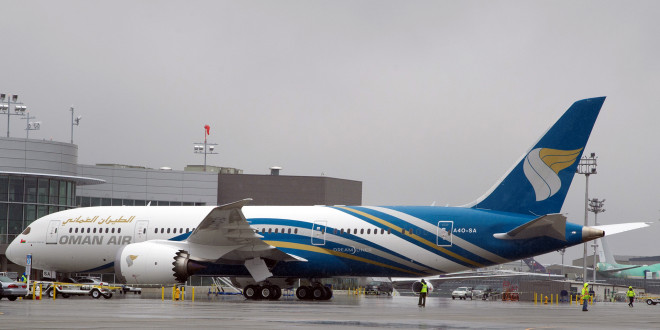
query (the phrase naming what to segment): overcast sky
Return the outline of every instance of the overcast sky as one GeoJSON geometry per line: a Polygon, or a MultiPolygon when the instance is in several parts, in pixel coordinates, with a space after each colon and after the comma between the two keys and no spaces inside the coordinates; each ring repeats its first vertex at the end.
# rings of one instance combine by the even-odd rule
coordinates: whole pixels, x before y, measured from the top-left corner
{"type": "MultiPolygon", "coordinates": [[[[604,198],[606,211],[598,217],[604,223],[659,220],[658,187],[660,96],[660,1],[105,1],[22,1],[0,1],[0,24],[0,92],[18,95],[42,124],[30,137],[69,142],[72,104],[82,119],[74,134],[81,164],[114,163],[182,169],[188,164],[203,164],[203,157],[193,153],[193,142],[203,141],[205,124],[212,126],[209,141],[218,143],[218,155],[209,156],[209,164],[243,169],[246,174],[267,174],[269,166],[282,166],[286,175],[321,175],[362,181],[364,205],[464,205],[485,193],[575,100],[600,96],[608,96],[585,152],[598,154],[598,174],[590,178],[590,197],[604,198]]],[[[611,237],[614,254],[660,255],[656,246],[660,225],[611,237]]],[[[584,223],[584,176],[576,176],[563,209],[574,223],[584,223]]],[[[25,138],[25,120],[11,118],[11,136],[25,138]]],[[[560,263],[558,252],[540,257],[543,263],[560,263]]],[[[582,255],[582,246],[569,249],[566,260],[582,255]]],[[[2,118],[0,132],[7,133],[2,118]]]]}

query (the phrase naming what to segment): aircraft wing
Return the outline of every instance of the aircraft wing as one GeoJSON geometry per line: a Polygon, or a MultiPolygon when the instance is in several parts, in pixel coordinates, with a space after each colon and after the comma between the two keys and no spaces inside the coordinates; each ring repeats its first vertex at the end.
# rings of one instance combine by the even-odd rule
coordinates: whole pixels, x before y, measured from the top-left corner
{"type": "Polygon", "coordinates": [[[245,205],[253,199],[246,199],[236,202],[215,207],[211,211],[191,234],[187,240],[190,250],[190,258],[194,260],[209,261],[231,264],[244,264],[257,281],[271,276],[263,259],[279,261],[308,261],[303,258],[286,253],[264,242],[261,235],[257,234],[249,225],[241,209],[245,205]]]}
{"type": "Polygon", "coordinates": [[[630,265],[632,266],[616,268],[611,269],[601,270],[599,268],[598,272],[605,273],[615,273],[621,271],[638,268],[643,266],[637,265],[630,265]]]}

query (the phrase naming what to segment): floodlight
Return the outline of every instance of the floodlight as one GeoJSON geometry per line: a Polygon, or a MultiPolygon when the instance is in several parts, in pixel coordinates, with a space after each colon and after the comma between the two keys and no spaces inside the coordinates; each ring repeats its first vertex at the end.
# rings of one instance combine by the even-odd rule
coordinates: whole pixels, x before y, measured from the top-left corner
{"type": "Polygon", "coordinates": [[[13,102],[17,102],[18,95],[12,95],[12,98],[13,102]]]}
{"type": "Polygon", "coordinates": [[[1,95],[0,93],[0,101],[4,101],[5,97],[6,99],[6,94],[2,93],[1,95]]]}

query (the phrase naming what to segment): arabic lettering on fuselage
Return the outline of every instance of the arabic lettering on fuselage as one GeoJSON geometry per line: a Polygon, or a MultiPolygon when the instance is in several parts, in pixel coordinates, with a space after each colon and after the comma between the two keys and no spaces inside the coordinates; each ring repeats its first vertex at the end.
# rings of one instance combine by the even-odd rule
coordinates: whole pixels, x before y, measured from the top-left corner
{"type": "Polygon", "coordinates": [[[97,222],[100,217],[99,216],[89,217],[84,218],[80,216],[76,218],[70,218],[63,222],[63,226],[68,223],[83,224],[89,224],[96,223],[100,225],[103,224],[109,224],[126,223],[130,223],[134,220],[135,216],[131,216],[126,219],[123,215],[117,218],[113,218],[111,215],[104,219],[102,218],[97,222]]]}

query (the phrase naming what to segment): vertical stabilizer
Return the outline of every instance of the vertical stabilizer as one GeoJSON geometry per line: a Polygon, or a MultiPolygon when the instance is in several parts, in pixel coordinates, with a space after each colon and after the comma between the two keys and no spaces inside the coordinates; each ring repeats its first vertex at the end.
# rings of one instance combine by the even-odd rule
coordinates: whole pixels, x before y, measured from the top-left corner
{"type": "Polygon", "coordinates": [[[560,212],[577,167],[597,117],[606,97],[599,97],[582,100],[575,102],[521,159],[502,179],[493,186],[489,192],[468,206],[475,208],[528,214],[537,216],[560,212]]]}

